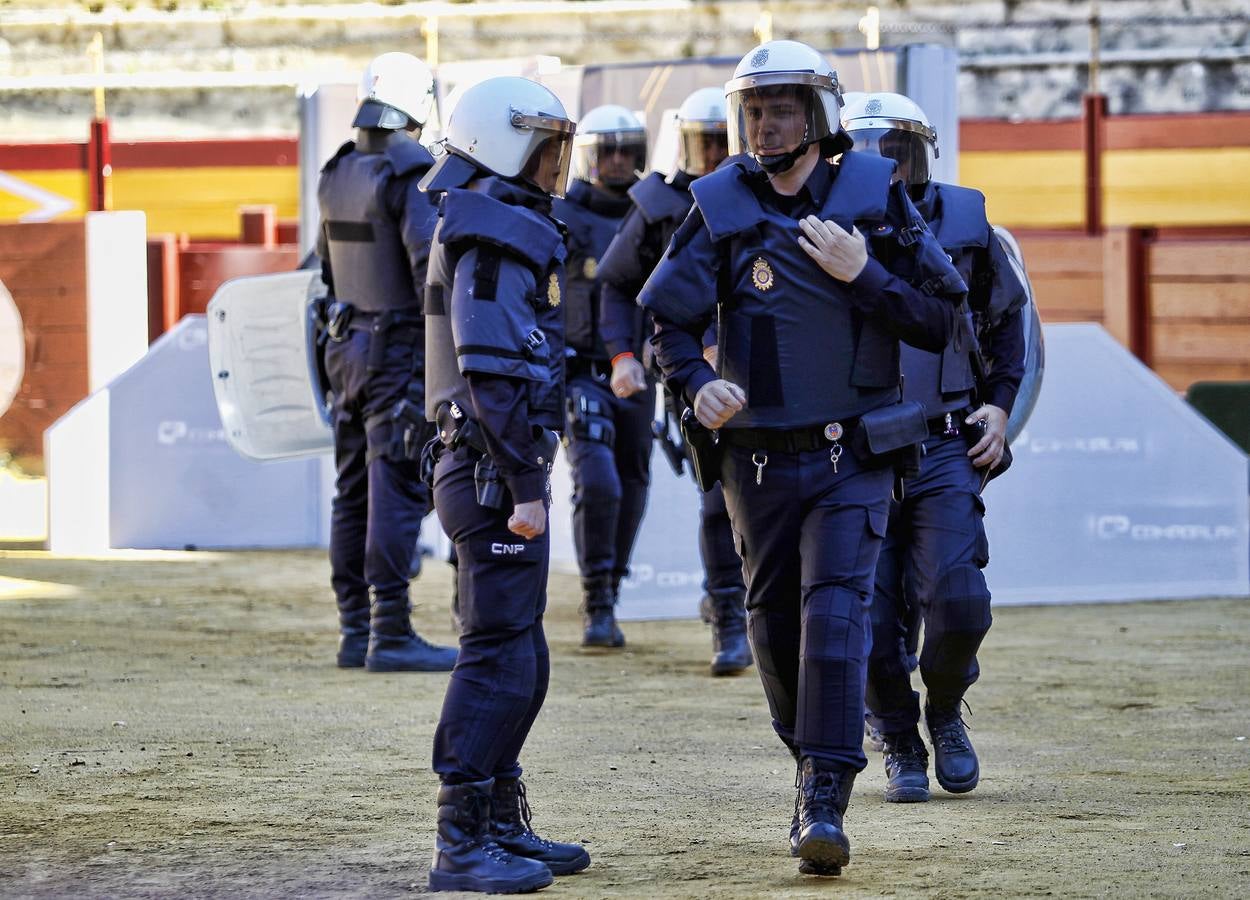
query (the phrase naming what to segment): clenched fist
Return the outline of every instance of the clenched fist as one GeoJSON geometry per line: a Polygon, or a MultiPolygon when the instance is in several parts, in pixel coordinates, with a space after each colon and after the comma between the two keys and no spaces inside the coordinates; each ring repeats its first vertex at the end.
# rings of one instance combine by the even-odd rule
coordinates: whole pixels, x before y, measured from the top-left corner
{"type": "Polygon", "coordinates": [[[516,504],[512,515],[509,519],[507,524],[509,531],[526,539],[533,539],[544,533],[546,525],[546,510],[542,499],[516,504]]]}
{"type": "Polygon", "coordinates": [[[715,430],[725,424],[733,415],[744,407],[746,400],[745,394],[739,386],[723,379],[718,379],[705,384],[696,394],[694,405],[694,413],[699,422],[707,428],[715,430]]]}
{"type": "Polygon", "coordinates": [[[622,399],[627,398],[646,389],[646,382],[644,369],[641,363],[635,358],[628,356],[623,356],[613,365],[610,381],[610,388],[615,396],[622,399]]]}

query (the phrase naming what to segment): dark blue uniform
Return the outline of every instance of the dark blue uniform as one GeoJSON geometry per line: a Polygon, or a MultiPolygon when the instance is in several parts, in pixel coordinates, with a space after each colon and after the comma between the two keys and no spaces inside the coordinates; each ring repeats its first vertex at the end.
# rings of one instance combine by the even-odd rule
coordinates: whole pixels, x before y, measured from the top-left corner
{"type": "MultiPolygon", "coordinates": [[[[601,331],[610,359],[627,352],[639,357],[649,373],[653,368],[649,344],[642,345],[641,337],[654,331],[649,315],[639,327],[639,311],[635,301],[642,287],[694,202],[690,187],[693,177],[678,171],[669,181],[661,173],[652,173],[628,190],[634,205],[599,264],[599,277],[602,284],[601,331]]],[[[740,607],[745,588],[740,560],[734,546],[733,535],[720,483],[700,495],[699,549],[705,572],[704,591],[711,599],[709,616],[717,616],[718,601],[740,607]]],[[[679,417],[684,406],[677,396],[675,414],[679,417]]],[[[715,330],[709,329],[709,343],[715,344],[715,330]]]]}
{"type": "Polygon", "coordinates": [[[963,423],[974,402],[995,405],[1010,414],[1023,372],[1024,346],[1020,316],[1026,297],[986,219],[983,195],[971,189],[931,182],[915,205],[969,286],[969,308],[955,337],[940,354],[903,347],[906,398],[922,403],[931,423],[918,474],[905,482],[903,500],[892,504],[889,528],[877,567],[873,619],[874,644],[869,666],[868,701],[870,723],[888,737],[913,731],[919,720],[918,694],[911,690],[908,645],[923,617],[925,634],[919,667],[928,692],[929,718],[957,716],[959,700],[978,677],[977,650],[991,623],[990,595],[981,571],[988,561],[981,492],[983,470],[975,468],[966,452],[982,433],[963,423]],[[971,355],[977,351],[979,334],[985,374],[978,385],[971,355]]]}
{"type": "Polygon", "coordinates": [[[515,504],[548,499],[548,472],[556,444],[554,433],[562,424],[563,370],[562,316],[564,247],[560,230],[548,214],[547,196],[495,177],[474,178],[469,166],[464,181],[446,188],[431,262],[426,297],[428,379],[427,416],[437,422],[443,446],[434,469],[434,506],[459,558],[461,636],[459,658],[453,672],[434,741],[434,769],[447,784],[520,776],[519,752],[546,695],[550,662],[543,628],[549,553],[549,530],[529,541],[510,532],[507,524],[515,504]]]}
{"type": "MultiPolygon", "coordinates": [[[[651,425],[655,401],[653,386],[628,398],[617,398],[610,389],[611,355],[600,327],[603,283],[599,275],[599,263],[631,206],[629,197],[615,197],[580,180],[574,182],[565,199],[554,202],[553,214],[568,227],[568,296],[565,303],[568,392],[568,409],[565,438],[574,488],[572,500],[573,534],[588,612],[614,606],[621,581],[629,572],[629,561],[645,508],[650,479],[651,425]]],[[[641,338],[641,310],[636,310],[615,338],[615,345],[631,349],[641,338]]]]}
{"type": "Polygon", "coordinates": [[[937,351],[949,341],[963,284],[927,231],[909,230],[909,200],[889,185],[893,163],[847,151],[837,166],[820,160],[799,195],[784,198],[748,163],[735,162],[693,183],[695,206],[639,298],[656,317],[656,355],[669,385],[692,404],[699,389],[718,376],[701,358],[701,337],[719,312],[720,376],[744,388],[747,403],[719,432],[724,451],[721,478],[747,581],[750,637],[777,733],[793,752],[844,773],[843,788],[866,763],[861,747],[865,670],[871,642],[868,614],[877,555],[886,526],[893,469],[857,457],[848,440],[860,415],[898,400],[899,338],[937,351]],[[798,246],[798,220],[810,213],[873,236],[866,267],[850,285],[832,279],[798,246]],[[932,293],[915,288],[896,273],[905,274],[932,293]]]}
{"type": "Polygon", "coordinates": [[[330,561],[341,626],[339,666],[365,666],[376,671],[418,668],[450,669],[455,654],[448,648],[431,648],[412,633],[409,622],[408,577],[421,521],[429,510],[429,493],[418,477],[417,458],[423,439],[423,331],[420,298],[436,216],[435,207],[416,185],[433,161],[428,152],[403,132],[361,129],[358,142],[346,142],[322,170],[318,192],[322,225],[317,248],[333,306],[324,363],[334,397],[333,420],[337,475],[331,522],[330,561]],[[372,635],[370,619],[370,588],[373,592],[372,635]]]}

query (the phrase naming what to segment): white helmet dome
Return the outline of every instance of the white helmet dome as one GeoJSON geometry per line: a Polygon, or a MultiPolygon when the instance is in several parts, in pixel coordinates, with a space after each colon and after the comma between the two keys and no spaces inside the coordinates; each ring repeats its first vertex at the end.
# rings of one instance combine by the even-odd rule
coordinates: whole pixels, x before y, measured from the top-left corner
{"type": "Polygon", "coordinates": [[[445,140],[448,149],[484,169],[501,177],[524,180],[551,194],[562,196],[567,182],[573,135],[576,125],[568,116],[561,101],[545,86],[521,77],[503,76],[485,80],[466,90],[450,115],[445,140]]]}
{"type": "Polygon", "coordinates": [[[911,185],[923,185],[931,179],[934,160],[940,156],[937,143],[937,132],[920,106],[904,95],[890,92],[861,93],[846,103],[842,113],[843,126],[854,142],[854,149],[894,159],[899,164],[895,175],[911,185]]]}
{"type": "Polygon", "coordinates": [[[574,142],[573,176],[581,180],[617,189],[626,188],[637,180],[638,174],[646,168],[647,137],[644,125],[632,111],[622,106],[609,104],[596,107],[588,111],[579,122],[574,142]]]}
{"type": "Polygon", "coordinates": [[[759,45],[743,57],[725,88],[727,101],[729,153],[749,152],[769,171],[785,171],[811,143],[821,143],[823,156],[834,156],[850,145],[840,129],[841,96],[837,74],[822,54],[808,45],[796,41],[778,40],[759,45]],[[761,115],[761,107],[772,109],[783,103],[789,122],[778,130],[776,118],[761,115]]]}
{"type": "Polygon", "coordinates": [[[429,117],[434,97],[434,81],[432,72],[426,64],[411,54],[400,52],[387,52],[373,59],[363,72],[357,90],[357,99],[361,102],[353,126],[395,129],[405,129],[424,126],[429,117]]]}
{"type": "Polygon", "coordinates": [[[677,167],[681,171],[694,176],[706,174],[714,169],[727,155],[727,106],[723,91],[715,87],[707,87],[695,91],[685,98],[677,112],[677,120],[679,147],[677,167]]]}

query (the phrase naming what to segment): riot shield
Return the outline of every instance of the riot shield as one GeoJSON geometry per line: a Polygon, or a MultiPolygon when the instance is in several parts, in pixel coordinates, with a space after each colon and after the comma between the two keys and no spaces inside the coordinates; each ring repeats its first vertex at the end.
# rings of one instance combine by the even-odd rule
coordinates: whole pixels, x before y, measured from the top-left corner
{"type": "Polygon", "coordinates": [[[317,271],[304,268],[298,271],[233,279],[221,285],[208,305],[208,350],[215,398],[228,442],[240,455],[257,460],[288,459],[332,451],[333,443],[324,375],[317,350],[318,301],[324,290],[317,271]]]}
{"type": "Polygon", "coordinates": [[[1014,273],[1025,288],[1027,303],[1021,314],[1025,344],[1025,356],[1024,375],[1007,425],[1007,439],[1010,444],[1023,430],[1036,404],[1042,385],[1045,363],[1043,331],[1032,288],[1028,278],[1019,244],[1007,229],[999,226],[992,226],[995,234],[1006,252],[1014,273]]]}

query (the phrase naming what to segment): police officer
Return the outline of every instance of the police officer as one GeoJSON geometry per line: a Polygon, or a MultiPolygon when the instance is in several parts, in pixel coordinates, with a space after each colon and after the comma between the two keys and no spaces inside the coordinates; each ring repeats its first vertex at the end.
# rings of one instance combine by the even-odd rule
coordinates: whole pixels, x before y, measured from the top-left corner
{"type": "MultiPolygon", "coordinates": [[[[642,123],[625,107],[608,105],[591,109],[580,122],[574,144],[574,180],[565,198],[555,202],[554,214],[569,230],[568,295],[565,305],[568,389],[566,443],[573,483],[572,512],[573,535],[583,587],[583,647],[622,648],[625,639],[615,620],[614,609],[645,508],[650,476],[651,429],[655,390],[643,378],[641,389],[628,394],[612,390],[610,358],[600,327],[602,281],[598,277],[599,262],[632,205],[627,192],[646,163],[646,134],[642,123]]],[[[627,326],[636,334],[640,327],[636,311],[627,326]]]]}
{"type": "Polygon", "coordinates": [[[839,124],[838,76],[816,50],[795,41],[771,41],[747,53],[727,86],[730,155],[747,150],[751,159],[735,160],[692,184],[695,204],[639,298],[656,318],[656,354],[670,387],[683,393],[703,427],[719,430],[720,477],[747,579],[749,635],[777,733],[799,762],[795,817],[791,824],[791,852],[802,858],[801,873],[836,875],[851,856],[843,820],[855,775],[867,764],[862,749],[864,687],[873,571],[886,523],[894,469],[857,447],[857,435],[882,451],[889,445],[877,429],[898,413],[898,339],[939,351],[950,339],[963,284],[927,231],[911,229],[907,194],[890,186],[893,162],[852,152],[839,124]],[[718,371],[704,361],[700,338],[718,315],[718,371]]]}
{"type": "Polygon", "coordinates": [[[437,211],[416,186],[434,160],[416,140],[432,106],[433,80],[429,68],[410,54],[393,52],[374,58],[361,77],[355,141],[346,142],[322,169],[318,190],[322,226],[317,240],[323,278],[329,289],[324,365],[334,397],[333,420],[337,476],[330,535],[331,578],[341,620],[337,665],[378,672],[451,670],[457,651],[428,643],[411,629],[408,578],[421,521],[429,509],[429,494],[418,475],[418,458],[426,429],[423,412],[423,326],[419,300],[437,211]]]}
{"type": "Polygon", "coordinates": [[[431,445],[435,508],[459,558],[460,649],[434,738],[433,765],[442,782],[438,795],[438,838],[428,883],[433,890],[528,892],[586,867],[591,860],[582,845],[547,841],[533,834],[519,756],[546,695],[550,658],[543,628],[549,555],[549,473],[563,414],[564,237],[551,214],[551,197],[565,186],[574,128],[558,99],[547,88],[519,77],[492,78],[468,89],[453,111],[447,128],[446,153],[421,185],[442,197],[426,292],[428,380],[426,411],[439,430],[431,445]]]}
{"type": "Polygon", "coordinates": [[[907,645],[922,617],[925,633],[918,666],[927,691],[924,713],[934,751],[937,781],[947,792],[964,793],[977,787],[980,766],[960,715],[960,702],[979,674],[976,653],[991,624],[990,595],[981,569],[988,563],[981,485],[1003,460],[1007,422],[1025,367],[1021,311],[1027,298],[986,218],[984,197],[978,191],[931,180],[938,135],[918,104],[895,92],[860,95],[843,110],[843,123],[858,150],[896,160],[895,178],[906,184],[909,195],[970,288],[956,336],[939,354],[904,346],[902,357],[906,398],[923,404],[930,425],[918,474],[906,481],[901,501],[892,502],[889,527],[877,567],[867,699],[870,725],[883,734],[887,802],[919,802],[929,799],[926,747],[920,738],[918,694],[911,689],[907,645]]]}
{"type": "MultiPolygon", "coordinates": [[[[649,345],[642,346],[642,337],[652,332],[651,322],[641,322],[635,298],[693,203],[689,185],[697,178],[714,170],[727,156],[725,99],[722,89],[710,87],[697,90],[685,99],[677,111],[678,151],[677,168],[670,177],[655,171],[628,189],[633,206],[599,264],[601,288],[600,327],[611,362],[611,388],[616,397],[627,398],[647,390],[650,365],[649,345]]],[[[746,633],[745,588],[720,485],[701,494],[699,546],[705,573],[702,613],[713,626],[712,675],[737,675],[752,663],[746,633]]],[[[678,398],[666,397],[666,405],[675,400],[677,416],[684,407],[678,398]]],[[[710,353],[716,337],[711,330],[707,342],[710,353]]]]}

